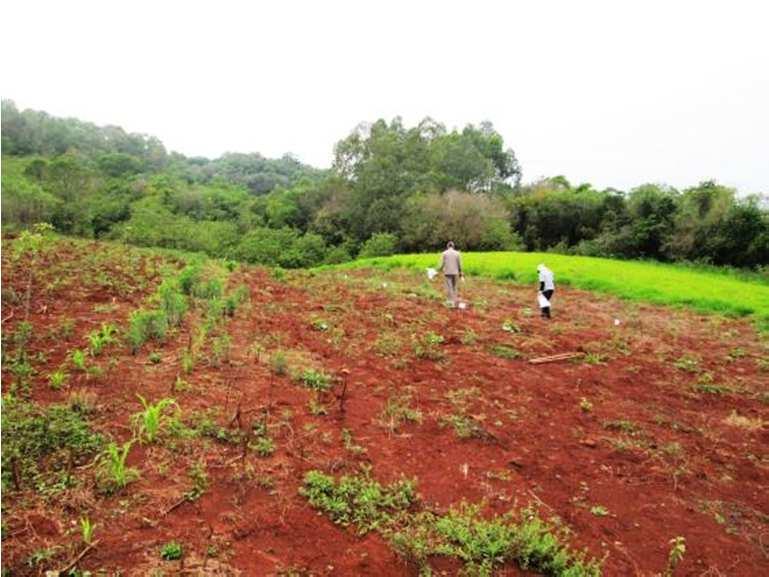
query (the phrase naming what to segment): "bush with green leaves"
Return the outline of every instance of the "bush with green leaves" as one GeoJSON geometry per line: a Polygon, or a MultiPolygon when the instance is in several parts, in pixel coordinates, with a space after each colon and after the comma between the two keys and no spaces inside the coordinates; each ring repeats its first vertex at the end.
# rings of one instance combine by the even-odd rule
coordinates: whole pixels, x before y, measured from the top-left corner
{"type": "Polygon", "coordinates": [[[388,233],[376,233],[363,243],[358,257],[363,258],[395,255],[398,245],[398,239],[394,234],[388,233]]]}

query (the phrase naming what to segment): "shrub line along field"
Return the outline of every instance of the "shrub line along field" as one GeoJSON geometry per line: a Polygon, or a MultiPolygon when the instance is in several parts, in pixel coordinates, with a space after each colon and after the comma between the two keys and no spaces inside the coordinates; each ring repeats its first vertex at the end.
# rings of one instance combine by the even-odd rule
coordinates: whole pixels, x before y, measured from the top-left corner
{"type": "Polygon", "coordinates": [[[439,284],[426,282],[424,271],[380,268],[286,271],[80,240],[25,236],[3,243],[3,572],[15,576],[39,576],[73,566],[75,575],[114,576],[189,574],[208,576],[415,575],[704,576],[759,577],[769,565],[769,344],[748,320],[666,308],[560,287],[552,321],[538,319],[531,287],[478,277],[462,288],[471,308],[447,310],[439,284]],[[565,351],[580,351],[578,359],[534,366],[528,360],[565,351]]]}
{"type": "MultiPolygon", "coordinates": [[[[556,273],[556,283],[596,292],[615,295],[627,299],[658,304],[690,307],[700,312],[711,312],[742,316],[754,314],[761,324],[769,327],[769,284],[756,275],[754,279],[740,277],[735,272],[654,262],[624,261],[603,258],[561,255],[552,253],[496,252],[478,253],[463,253],[464,270],[469,274],[536,285],[538,263],[545,263],[556,273]]],[[[440,259],[434,254],[410,254],[363,259],[338,266],[342,268],[364,268],[374,266],[387,269],[402,267],[419,268],[434,267],[440,259]]]]}

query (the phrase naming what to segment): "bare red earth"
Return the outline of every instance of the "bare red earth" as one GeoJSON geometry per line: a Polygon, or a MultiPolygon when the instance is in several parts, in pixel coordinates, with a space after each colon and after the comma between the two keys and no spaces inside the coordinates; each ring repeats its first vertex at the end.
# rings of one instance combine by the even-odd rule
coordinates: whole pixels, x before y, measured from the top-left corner
{"type": "MultiPolygon", "coordinates": [[[[251,299],[226,326],[232,340],[230,359],[217,367],[201,359],[192,373],[184,377],[179,362],[200,315],[193,310],[178,333],[162,345],[148,345],[135,357],[121,344],[108,352],[116,361],[98,380],[77,376],[66,391],[51,391],[46,379],[90,330],[109,320],[124,328],[130,311],[140,306],[158,279],[150,266],[145,288],[125,295],[76,281],[46,295],[36,291],[32,301],[33,351],[44,353],[30,396],[42,404],[64,401],[74,388],[93,392],[97,398],[95,428],[121,442],[131,437],[130,416],[140,409],[136,393],[152,400],[174,396],[186,418],[215,408],[219,426],[246,429],[266,411],[277,451],[265,458],[234,445],[198,439],[133,447],[129,460],[142,477],[113,497],[98,495],[84,468],[81,486],[52,497],[6,488],[3,498],[3,566],[14,575],[34,575],[64,564],[82,549],[75,521],[86,513],[96,523],[99,542],[78,567],[110,575],[180,574],[221,575],[417,575],[375,532],[361,537],[318,514],[297,491],[307,470],[318,469],[337,475],[357,472],[362,462],[371,466],[372,476],[385,483],[403,476],[416,479],[422,506],[441,511],[464,500],[484,503],[489,515],[534,504],[544,516],[558,516],[573,532],[572,545],[604,560],[604,576],[654,575],[666,569],[670,538],[684,536],[687,550],[675,576],[760,576],[769,573],[769,378],[766,346],[748,322],[640,305],[559,287],[550,323],[536,317],[533,288],[473,279],[463,295],[472,305],[465,311],[447,309],[418,275],[371,271],[290,274],[287,280],[277,281],[264,270],[248,268],[232,274],[230,285],[247,284],[251,299]],[[333,393],[325,397],[328,415],[314,416],[308,409],[311,392],[270,370],[269,356],[277,350],[288,351],[339,377],[333,393]],[[190,487],[187,470],[202,459],[211,483],[202,497],[165,513],[190,487]],[[382,413],[388,399],[408,399],[423,421],[389,427],[382,413]],[[413,342],[431,331],[444,337],[436,359],[416,357],[413,342]],[[446,418],[461,411],[484,432],[468,439],[459,438],[446,418]],[[568,351],[588,352],[587,360],[531,366],[529,358],[568,351]],[[183,561],[161,561],[159,549],[172,539],[184,545],[183,561]],[[35,550],[61,546],[53,562],[32,567],[26,561],[35,550]],[[69,343],[48,335],[67,316],[76,322],[69,343]],[[715,395],[696,387],[704,375],[730,392],[715,395]],[[357,455],[344,448],[342,428],[366,451],[357,455]],[[691,372],[675,366],[686,355],[696,361],[691,372]],[[501,358],[499,345],[518,351],[519,358],[501,358]],[[178,375],[191,384],[187,391],[173,391],[178,375]],[[152,349],[162,354],[158,365],[147,362],[152,349]],[[114,304],[107,312],[94,312],[97,304],[114,304]],[[344,406],[336,397],[347,384],[344,406]],[[520,332],[502,330],[510,320],[520,332]],[[329,330],[315,330],[321,319],[329,330]]],[[[22,290],[22,274],[5,260],[3,289],[22,290]]],[[[75,275],[82,245],[64,246],[57,259],[72,263],[68,274],[75,275]]],[[[438,573],[455,575],[460,565],[436,558],[438,573]]],[[[14,316],[3,325],[4,338],[16,328],[20,309],[14,305],[14,316]]],[[[525,574],[510,564],[497,572],[501,575],[525,574]]],[[[12,377],[3,369],[3,390],[8,392],[12,377]]],[[[10,313],[4,297],[3,318],[10,313]]]]}

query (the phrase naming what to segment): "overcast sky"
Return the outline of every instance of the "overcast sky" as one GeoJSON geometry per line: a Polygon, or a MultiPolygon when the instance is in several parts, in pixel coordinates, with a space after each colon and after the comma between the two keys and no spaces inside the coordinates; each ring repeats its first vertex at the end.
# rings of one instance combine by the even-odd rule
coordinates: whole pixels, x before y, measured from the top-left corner
{"type": "Polygon", "coordinates": [[[452,128],[490,120],[519,158],[527,182],[543,175],[565,174],[570,181],[627,189],[647,181],[665,182],[681,188],[711,177],[746,192],[769,192],[769,14],[762,1],[498,1],[276,2],[56,1],[8,0],[2,10],[2,97],[14,99],[19,106],[157,135],[169,149],[189,155],[217,156],[226,151],[259,152],[272,158],[290,151],[303,161],[323,168],[331,164],[334,143],[348,134],[359,122],[401,115],[408,126],[428,115],[452,128]]]}

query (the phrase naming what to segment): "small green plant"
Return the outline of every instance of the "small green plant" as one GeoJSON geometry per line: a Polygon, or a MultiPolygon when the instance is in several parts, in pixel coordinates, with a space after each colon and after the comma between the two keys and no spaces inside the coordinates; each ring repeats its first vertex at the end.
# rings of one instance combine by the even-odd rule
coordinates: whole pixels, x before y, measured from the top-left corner
{"type": "Polygon", "coordinates": [[[413,348],[415,356],[420,359],[437,360],[442,360],[445,356],[444,352],[440,349],[440,345],[444,343],[444,337],[436,333],[431,331],[420,337],[413,336],[413,348]]]}
{"type": "Polygon", "coordinates": [[[182,558],[183,554],[183,550],[182,545],[175,541],[170,542],[165,544],[161,549],[160,553],[160,557],[164,560],[169,561],[178,560],[182,558]]]}
{"type": "Polygon", "coordinates": [[[281,351],[278,351],[271,355],[270,362],[271,368],[273,372],[277,375],[282,376],[288,373],[288,365],[287,358],[285,352],[281,351]]]}
{"type": "Polygon", "coordinates": [[[491,354],[498,357],[506,359],[516,359],[521,357],[521,353],[515,349],[511,347],[504,345],[496,344],[498,345],[493,345],[490,349],[491,354]]]}
{"type": "Polygon", "coordinates": [[[127,335],[127,339],[131,347],[132,353],[136,354],[143,344],[147,341],[151,339],[161,342],[164,340],[169,327],[168,319],[165,313],[161,310],[146,310],[140,309],[131,314],[127,335]]]}
{"type": "Polygon", "coordinates": [[[181,356],[180,363],[182,370],[185,374],[190,374],[193,370],[195,366],[195,355],[190,351],[184,351],[181,356]]]}
{"type": "Polygon", "coordinates": [[[324,416],[328,414],[328,409],[326,405],[320,402],[316,394],[309,399],[308,404],[308,409],[311,414],[315,416],[324,416]]]}
{"type": "Polygon", "coordinates": [[[608,430],[616,430],[624,432],[628,434],[637,434],[640,430],[637,424],[627,420],[613,420],[609,421],[605,421],[603,424],[603,427],[608,430]]]}
{"type": "Polygon", "coordinates": [[[52,390],[59,390],[66,385],[69,377],[68,373],[64,370],[65,369],[61,367],[49,375],[49,384],[52,390]]]}
{"type": "Polygon", "coordinates": [[[89,351],[91,356],[95,357],[100,355],[106,345],[112,344],[115,340],[115,335],[117,331],[116,327],[113,324],[105,323],[101,325],[100,329],[93,331],[86,336],[89,344],[89,351]]]}
{"type": "Polygon", "coordinates": [[[587,398],[583,397],[582,397],[579,404],[581,411],[587,413],[591,412],[593,408],[593,404],[587,398]]]}
{"type": "Polygon", "coordinates": [[[332,380],[331,376],[330,376],[325,373],[312,369],[306,369],[301,374],[300,379],[303,384],[310,389],[316,391],[326,391],[331,388],[332,380]]]}
{"type": "Polygon", "coordinates": [[[102,477],[103,489],[109,493],[120,490],[139,477],[138,470],[127,466],[126,461],[133,442],[129,440],[120,447],[114,441],[108,445],[102,459],[100,471],[102,477]]]}
{"type": "Polygon", "coordinates": [[[328,331],[330,327],[328,322],[323,319],[317,318],[311,321],[311,325],[313,329],[320,332],[324,332],[328,331]]]}
{"type": "Polygon", "coordinates": [[[422,412],[410,406],[411,400],[411,395],[407,393],[391,395],[386,402],[384,407],[380,415],[379,422],[386,427],[392,432],[396,431],[405,422],[422,423],[422,412]]]}
{"type": "Polygon", "coordinates": [[[188,476],[193,484],[192,488],[184,494],[188,500],[193,501],[199,499],[205,492],[209,484],[209,479],[207,473],[205,462],[199,461],[192,465],[188,471],[188,476]]]}
{"type": "Polygon", "coordinates": [[[502,327],[501,327],[503,331],[511,333],[520,333],[521,331],[520,327],[513,321],[508,319],[503,322],[502,327]]]}
{"type": "Polygon", "coordinates": [[[365,447],[358,445],[355,442],[349,429],[343,428],[341,431],[341,438],[343,442],[345,449],[351,453],[355,455],[360,455],[365,453],[366,451],[365,447]]]}
{"type": "Polygon", "coordinates": [[[668,557],[668,563],[665,572],[665,576],[668,577],[672,576],[675,569],[683,559],[686,551],[686,547],[685,538],[681,536],[678,536],[668,541],[671,546],[668,557]]]}
{"type": "Polygon", "coordinates": [[[606,516],[609,514],[609,510],[604,507],[600,505],[596,505],[590,508],[590,512],[595,516],[601,517],[606,516]]]}
{"type": "Polygon", "coordinates": [[[605,364],[606,356],[603,354],[595,352],[588,352],[582,357],[582,361],[587,364],[594,365],[605,364]]]}
{"type": "Polygon", "coordinates": [[[91,520],[87,517],[81,517],[80,522],[81,534],[83,542],[87,545],[92,545],[93,535],[96,525],[92,524],[91,520]]]}
{"type": "Polygon", "coordinates": [[[224,362],[229,360],[231,344],[231,338],[229,334],[225,333],[212,339],[211,351],[212,355],[211,362],[212,366],[219,367],[224,362]]]}
{"type": "Polygon", "coordinates": [[[166,408],[173,406],[177,406],[175,400],[170,398],[164,398],[154,404],[149,403],[143,396],[136,394],[143,406],[143,410],[133,415],[132,418],[136,431],[137,438],[152,444],[156,439],[160,431],[165,420],[164,412],[166,408]]]}
{"type": "Polygon", "coordinates": [[[158,364],[162,361],[162,357],[160,353],[157,351],[153,351],[148,355],[148,359],[151,364],[158,364]]]}
{"type": "Polygon", "coordinates": [[[468,346],[476,343],[478,339],[477,333],[471,329],[466,329],[463,333],[459,341],[464,345],[468,346]]]}
{"type": "Polygon", "coordinates": [[[695,373],[700,370],[699,365],[699,360],[693,356],[685,355],[675,360],[674,366],[679,369],[688,372],[695,373]]]}
{"type": "Polygon", "coordinates": [[[273,440],[269,437],[265,435],[261,435],[256,438],[256,440],[251,443],[251,447],[259,456],[264,457],[269,457],[274,453],[275,449],[275,444],[273,440]]]}
{"type": "Polygon", "coordinates": [[[85,352],[79,349],[76,349],[71,352],[70,356],[70,360],[74,368],[79,371],[84,372],[87,370],[86,361],[86,356],[85,352]]]}

